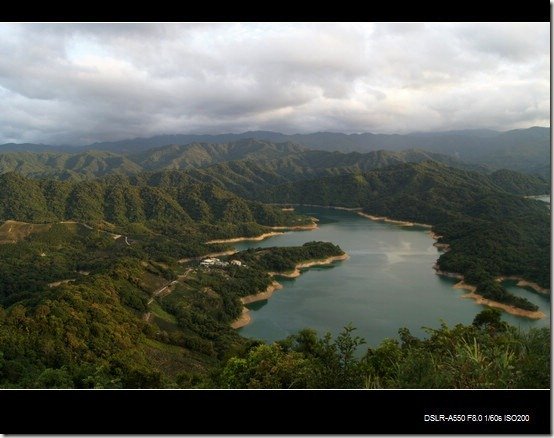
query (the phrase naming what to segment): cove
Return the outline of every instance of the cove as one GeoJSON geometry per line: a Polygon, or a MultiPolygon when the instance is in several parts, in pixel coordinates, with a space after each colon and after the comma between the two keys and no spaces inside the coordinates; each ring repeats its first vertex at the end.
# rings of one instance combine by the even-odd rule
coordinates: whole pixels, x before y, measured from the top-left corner
{"type": "MultiPolygon", "coordinates": [[[[427,229],[371,221],[352,212],[314,207],[297,207],[296,212],[319,218],[319,228],[313,231],[289,232],[261,241],[238,242],[234,245],[237,250],[260,247],[293,246],[316,240],[334,242],[350,255],[350,259],[330,266],[309,268],[296,279],[275,278],[284,286],[268,300],[249,304],[252,323],[238,330],[242,336],[260,339],[270,342],[281,339],[304,328],[312,328],[323,334],[328,331],[336,336],[349,321],[357,328],[356,334],[365,338],[369,346],[377,346],[384,338],[397,338],[398,328],[407,327],[416,336],[426,336],[421,326],[439,328],[442,319],[450,326],[460,323],[469,324],[484,307],[469,299],[461,298],[465,292],[451,287],[458,281],[436,275],[432,267],[440,255],[427,229]]],[[[540,320],[521,318],[503,312],[503,319],[513,325],[526,329],[530,327],[550,327],[550,298],[516,286],[514,281],[503,284],[513,293],[525,297],[539,306],[546,316],[540,320]]]]}

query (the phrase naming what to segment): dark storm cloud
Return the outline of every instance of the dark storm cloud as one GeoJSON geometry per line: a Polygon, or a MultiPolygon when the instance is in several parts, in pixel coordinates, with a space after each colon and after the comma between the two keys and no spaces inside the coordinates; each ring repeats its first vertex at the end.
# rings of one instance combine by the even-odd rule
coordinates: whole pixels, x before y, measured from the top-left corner
{"type": "Polygon", "coordinates": [[[429,24],[410,23],[294,24],[0,24],[0,95],[4,109],[0,114],[0,142],[80,143],[168,133],[237,132],[252,129],[268,129],[289,132],[332,131],[355,132],[399,132],[482,127],[504,129],[549,124],[549,23],[509,23],[429,24]]]}

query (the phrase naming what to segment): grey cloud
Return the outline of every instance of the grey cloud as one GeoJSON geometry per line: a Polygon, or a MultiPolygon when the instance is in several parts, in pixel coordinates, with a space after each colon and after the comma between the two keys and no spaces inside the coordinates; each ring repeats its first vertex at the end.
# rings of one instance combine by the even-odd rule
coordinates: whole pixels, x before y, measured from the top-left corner
{"type": "Polygon", "coordinates": [[[354,132],[399,132],[483,127],[504,129],[549,123],[549,23],[492,23],[446,24],[442,23],[234,24],[0,24],[0,94],[4,109],[0,114],[0,141],[23,141],[76,144],[166,133],[237,132],[249,129],[268,129],[286,132],[335,131],[354,132]]]}
{"type": "Polygon", "coordinates": [[[482,23],[478,24],[470,24],[460,25],[457,33],[458,37],[472,50],[483,53],[502,58],[506,60],[516,62],[534,58],[538,56],[544,56],[545,50],[549,50],[549,30],[547,26],[542,26],[541,23],[515,23],[508,25],[501,23],[482,23]]]}

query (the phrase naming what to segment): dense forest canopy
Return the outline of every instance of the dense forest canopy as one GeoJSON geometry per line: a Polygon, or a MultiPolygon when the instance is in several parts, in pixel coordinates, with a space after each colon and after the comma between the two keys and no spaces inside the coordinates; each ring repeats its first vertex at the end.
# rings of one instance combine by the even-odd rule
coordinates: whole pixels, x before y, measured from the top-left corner
{"type": "Polygon", "coordinates": [[[534,329],[525,334],[500,321],[499,311],[491,309],[482,312],[475,317],[473,324],[450,327],[443,324],[437,329],[428,329],[429,335],[426,339],[416,338],[405,328],[399,330],[399,340],[386,339],[376,348],[366,348],[364,339],[356,334],[353,326],[347,326],[334,340],[330,334],[321,337],[308,328],[272,345],[257,345],[241,356],[230,359],[215,377],[217,386],[232,388],[357,388],[376,389],[389,388],[457,388],[461,389],[494,388],[522,388],[547,387],[551,384],[548,368],[550,362],[549,333],[547,329],[534,329]],[[365,348],[366,352],[360,357],[356,352],[365,348]]]}
{"type": "MultiPolygon", "coordinates": [[[[269,184],[345,173],[362,172],[408,162],[434,161],[457,168],[491,174],[497,170],[509,172],[505,169],[490,165],[488,161],[468,161],[460,158],[458,154],[447,154],[418,147],[405,148],[401,150],[387,150],[383,148],[366,151],[336,151],[309,149],[287,140],[277,143],[265,140],[243,139],[234,142],[222,143],[195,142],[184,144],[172,144],[123,155],[109,151],[89,150],[74,152],[51,151],[31,152],[23,148],[0,148],[0,174],[14,171],[26,176],[37,178],[52,178],[60,180],[75,179],[88,179],[113,174],[133,175],[144,171],[183,170],[202,169],[220,164],[224,172],[236,170],[236,165],[240,165],[261,177],[256,183],[264,182],[269,184]],[[226,163],[232,166],[226,169],[226,163]]],[[[504,178],[512,180],[535,176],[528,188],[531,194],[537,190],[537,179],[549,178],[549,171],[527,172],[520,177],[516,171],[527,171],[518,167],[507,167],[513,170],[504,178]]],[[[542,180],[543,194],[550,187],[542,180]]],[[[549,156],[546,150],[541,156],[543,160],[549,156]]]]}
{"type": "Polygon", "coordinates": [[[198,182],[182,172],[147,173],[134,176],[111,175],[104,178],[88,181],[71,181],[37,180],[26,178],[12,172],[0,176],[0,219],[34,222],[48,222],[68,220],[95,222],[104,221],[119,225],[152,221],[163,224],[222,223],[256,223],[269,226],[278,225],[296,225],[304,220],[280,209],[255,202],[245,200],[214,184],[198,182]]]}
{"type": "MultiPolygon", "coordinates": [[[[239,134],[203,135],[164,135],[147,138],[139,138],[97,143],[81,147],[67,147],[32,144],[10,144],[0,145],[0,152],[50,152],[58,154],[79,154],[89,151],[101,151],[116,155],[123,155],[131,159],[131,163],[124,163],[119,164],[119,169],[125,172],[132,169],[132,163],[150,166],[166,161],[164,148],[169,150],[171,168],[215,162],[204,150],[191,160],[173,154],[187,148],[181,145],[199,144],[220,145],[242,144],[253,140],[266,143],[292,143],[301,147],[321,151],[350,153],[355,152],[365,153],[374,151],[395,152],[418,149],[437,154],[447,155],[452,162],[460,159],[474,165],[486,166],[494,170],[504,168],[541,176],[545,178],[550,178],[550,130],[546,127],[531,127],[531,128],[499,132],[491,130],[467,130],[388,135],[368,133],[358,134],[347,134],[328,132],[288,135],[276,132],[262,131],[251,131],[239,134]]],[[[0,169],[7,165],[12,167],[18,159],[22,170],[25,166],[18,157],[13,157],[5,161],[0,158],[0,169]]],[[[230,154],[217,152],[215,160],[236,160],[240,157],[235,153],[230,154]]],[[[66,158],[60,157],[57,164],[67,167],[63,162],[66,158]]],[[[252,157],[250,149],[247,154],[252,157]]]]}

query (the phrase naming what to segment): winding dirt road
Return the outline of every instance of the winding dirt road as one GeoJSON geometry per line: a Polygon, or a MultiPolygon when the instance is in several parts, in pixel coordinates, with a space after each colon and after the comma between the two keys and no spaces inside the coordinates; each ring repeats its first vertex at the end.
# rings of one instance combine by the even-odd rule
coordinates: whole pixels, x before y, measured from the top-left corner
{"type": "MultiPolygon", "coordinates": [[[[184,280],[193,269],[194,268],[188,268],[183,274],[179,275],[177,280],[174,280],[166,284],[152,293],[152,295],[147,304],[149,305],[158,297],[164,293],[164,291],[168,290],[168,293],[163,295],[169,295],[172,291],[171,287],[179,282],[184,280]]],[[[143,316],[143,321],[149,322],[152,316],[152,312],[146,312],[143,316]]]]}

